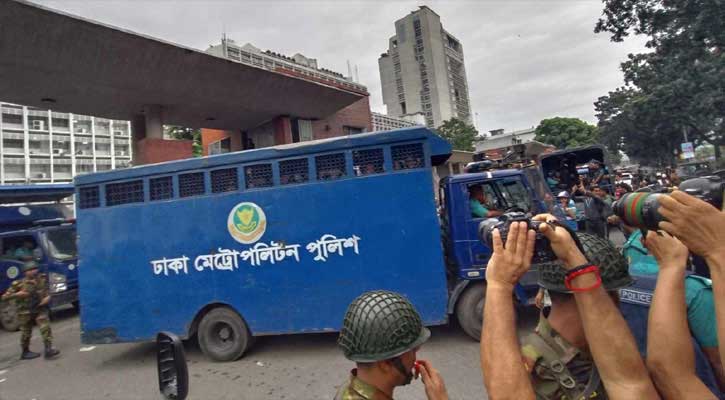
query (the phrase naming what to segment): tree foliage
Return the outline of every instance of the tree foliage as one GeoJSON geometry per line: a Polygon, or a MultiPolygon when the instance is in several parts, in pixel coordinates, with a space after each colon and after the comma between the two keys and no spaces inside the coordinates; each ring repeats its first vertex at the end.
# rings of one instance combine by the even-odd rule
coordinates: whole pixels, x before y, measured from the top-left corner
{"type": "Polygon", "coordinates": [[[718,0],[604,0],[604,12],[594,31],[609,33],[612,41],[619,42],[631,34],[648,36],[647,46],[651,52],[629,56],[621,66],[624,75],[625,85],[599,98],[595,104],[602,140],[644,163],[672,164],[686,133],[694,145],[713,144],[716,156],[720,157],[719,146],[725,145],[725,55],[722,50],[725,43],[725,3],[718,0]]]}
{"type": "Polygon", "coordinates": [[[475,151],[474,142],[482,139],[478,136],[478,132],[474,126],[456,118],[451,118],[451,119],[444,121],[442,125],[437,128],[437,133],[451,144],[454,150],[475,151]]]}
{"type": "Polygon", "coordinates": [[[164,126],[165,134],[169,137],[180,140],[192,140],[192,154],[194,157],[198,157],[202,155],[201,134],[201,129],[195,128],[197,129],[183,127],[179,126],[170,126],[164,126]]]}
{"type": "Polygon", "coordinates": [[[536,135],[535,140],[544,143],[552,145],[560,149],[585,145],[597,142],[598,138],[598,131],[596,126],[587,123],[577,118],[554,117],[556,118],[545,119],[540,122],[536,129],[536,135]]]}

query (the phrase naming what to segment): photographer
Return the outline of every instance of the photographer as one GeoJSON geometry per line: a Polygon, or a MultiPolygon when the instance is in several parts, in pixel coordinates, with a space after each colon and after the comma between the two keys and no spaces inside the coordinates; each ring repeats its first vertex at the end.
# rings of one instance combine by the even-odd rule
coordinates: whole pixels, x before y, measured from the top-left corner
{"type": "MultiPolygon", "coordinates": [[[[530,339],[544,344],[550,351],[539,354],[535,345],[525,344],[521,350],[516,337],[515,315],[512,299],[513,288],[520,278],[528,271],[535,243],[535,235],[526,222],[513,222],[504,248],[498,229],[493,231],[494,252],[487,269],[487,285],[481,351],[481,360],[485,384],[490,398],[534,399],[536,395],[541,399],[608,397],[613,399],[648,398],[659,398],[638,352],[633,338],[615,303],[618,288],[631,282],[623,260],[615,265],[596,267],[589,264],[566,229],[547,224],[541,224],[540,232],[545,235],[564,268],[558,276],[554,272],[541,279],[562,279],[547,288],[554,295],[554,289],[565,287],[574,294],[562,293],[552,296],[552,309],[548,322],[545,318],[530,339]]],[[[544,214],[533,219],[543,222],[554,220],[553,216],[544,214]]]]}
{"type": "MultiPolygon", "coordinates": [[[[725,213],[704,201],[680,191],[675,191],[669,196],[664,196],[660,201],[659,213],[668,220],[658,223],[661,229],[675,236],[684,243],[691,252],[703,258],[709,268],[712,278],[718,329],[718,339],[721,344],[725,339],[725,213]]],[[[725,358],[725,350],[720,346],[720,353],[721,363],[725,358]]]]}
{"type": "Polygon", "coordinates": [[[716,397],[696,375],[695,357],[687,319],[687,307],[685,299],[685,273],[689,250],[676,238],[666,233],[649,231],[646,240],[646,246],[654,255],[659,265],[659,273],[649,316],[647,344],[647,365],[661,395],[666,399],[715,399],[716,397]]]}

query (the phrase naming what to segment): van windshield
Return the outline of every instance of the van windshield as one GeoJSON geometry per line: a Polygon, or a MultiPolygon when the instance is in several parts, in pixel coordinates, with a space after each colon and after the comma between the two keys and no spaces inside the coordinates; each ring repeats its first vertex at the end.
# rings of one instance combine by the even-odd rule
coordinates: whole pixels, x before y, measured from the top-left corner
{"type": "Polygon", "coordinates": [[[64,229],[60,230],[55,230],[47,232],[47,238],[50,255],[54,258],[61,260],[76,258],[77,254],[76,239],[76,231],[73,229],[64,229]]]}

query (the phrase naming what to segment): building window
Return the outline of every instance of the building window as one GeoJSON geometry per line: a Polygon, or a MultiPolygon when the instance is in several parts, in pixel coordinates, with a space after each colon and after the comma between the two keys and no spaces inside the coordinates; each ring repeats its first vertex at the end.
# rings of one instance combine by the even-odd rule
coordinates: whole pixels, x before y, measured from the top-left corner
{"type": "Polygon", "coordinates": [[[231,138],[226,138],[221,140],[214,142],[209,145],[209,155],[221,154],[231,152],[231,138]]]}
{"type": "Polygon", "coordinates": [[[359,134],[365,132],[364,128],[349,126],[343,126],[343,134],[346,135],[359,134]]]}

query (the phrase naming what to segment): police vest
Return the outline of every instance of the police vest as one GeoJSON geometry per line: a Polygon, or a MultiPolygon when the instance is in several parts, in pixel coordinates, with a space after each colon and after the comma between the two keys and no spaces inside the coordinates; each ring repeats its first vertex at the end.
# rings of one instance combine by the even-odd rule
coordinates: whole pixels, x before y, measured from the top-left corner
{"type": "MultiPolygon", "coordinates": [[[[637,343],[638,348],[643,358],[646,358],[647,344],[647,334],[649,309],[652,302],[656,280],[656,276],[648,275],[632,275],[635,279],[635,283],[627,288],[620,289],[620,309],[637,343]]],[[[696,374],[711,391],[720,399],[725,399],[725,396],[719,391],[713,371],[706,357],[698,343],[692,338],[696,364],[696,374]]]]}

